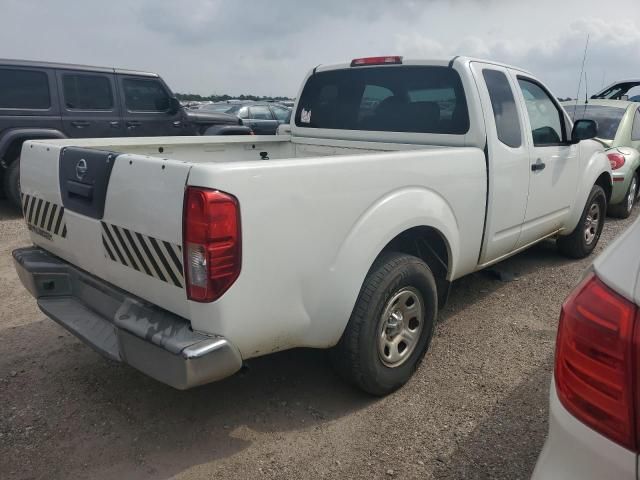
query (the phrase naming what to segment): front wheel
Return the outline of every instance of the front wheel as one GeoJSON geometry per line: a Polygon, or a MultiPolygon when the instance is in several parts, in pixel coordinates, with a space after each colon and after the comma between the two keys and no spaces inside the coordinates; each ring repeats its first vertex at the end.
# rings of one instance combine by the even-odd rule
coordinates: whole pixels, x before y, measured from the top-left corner
{"type": "Polygon", "coordinates": [[[638,195],[638,186],[639,184],[637,172],[632,178],[625,196],[622,202],[618,204],[609,206],[609,212],[612,216],[620,218],[628,218],[630,215],[637,199],[638,195]]]}
{"type": "Polygon", "coordinates": [[[571,258],[579,259],[587,257],[595,248],[600,237],[604,225],[604,221],[607,208],[607,199],[604,190],[598,185],[594,185],[591,191],[579,222],[573,232],[567,236],[560,236],[557,240],[557,246],[560,252],[564,255],[571,258]]]}
{"type": "Polygon", "coordinates": [[[18,158],[12,162],[4,173],[3,184],[5,194],[8,200],[17,208],[21,208],[20,181],[20,159],[18,158]]]}
{"type": "Polygon", "coordinates": [[[396,253],[385,253],[378,259],[366,277],[351,317],[340,341],[331,351],[331,357],[336,370],[346,379],[368,393],[380,396],[393,392],[407,382],[420,363],[429,346],[433,333],[437,315],[437,291],[435,279],[428,265],[417,257],[396,253]]]}

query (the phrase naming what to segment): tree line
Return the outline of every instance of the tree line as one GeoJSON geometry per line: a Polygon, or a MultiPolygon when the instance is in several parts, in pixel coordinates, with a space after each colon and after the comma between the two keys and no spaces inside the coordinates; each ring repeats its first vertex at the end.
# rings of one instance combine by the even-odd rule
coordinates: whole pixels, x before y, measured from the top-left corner
{"type": "Polygon", "coordinates": [[[282,96],[270,97],[272,96],[260,96],[243,94],[238,96],[231,96],[226,94],[220,95],[213,94],[208,96],[203,96],[198,94],[182,93],[176,93],[175,96],[182,101],[212,101],[214,102],[225,101],[233,99],[259,101],[276,101],[291,100],[290,98],[282,96]]]}

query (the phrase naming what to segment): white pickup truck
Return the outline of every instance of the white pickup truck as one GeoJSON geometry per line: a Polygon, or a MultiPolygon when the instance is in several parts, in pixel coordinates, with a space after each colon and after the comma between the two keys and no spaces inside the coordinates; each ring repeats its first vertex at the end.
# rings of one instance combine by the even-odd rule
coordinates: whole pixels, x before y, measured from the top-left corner
{"type": "Polygon", "coordinates": [[[546,238],[556,237],[560,252],[576,259],[588,255],[598,242],[612,185],[609,161],[595,140],[597,125],[588,119],[573,124],[548,89],[529,72],[500,64],[460,57],[445,61],[408,61],[398,57],[376,57],[312,69],[299,92],[288,135],[269,137],[140,138],[32,141],[23,145],[21,179],[23,209],[34,246],[13,252],[17,272],[43,312],[107,357],[126,363],[180,390],[220,379],[235,373],[247,359],[294,347],[330,348],[339,373],[369,393],[383,396],[407,382],[429,346],[438,313],[453,280],[502,260],[546,238]]]}

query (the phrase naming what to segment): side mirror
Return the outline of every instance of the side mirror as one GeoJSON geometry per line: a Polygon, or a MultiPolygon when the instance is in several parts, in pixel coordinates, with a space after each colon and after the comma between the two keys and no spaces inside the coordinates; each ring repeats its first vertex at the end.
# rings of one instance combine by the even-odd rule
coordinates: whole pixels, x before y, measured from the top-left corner
{"type": "Polygon", "coordinates": [[[573,126],[571,137],[571,143],[575,144],[583,140],[591,139],[596,137],[598,133],[598,127],[597,123],[593,120],[586,119],[582,119],[576,121],[573,126]]]}
{"type": "Polygon", "coordinates": [[[182,109],[181,105],[178,99],[174,97],[171,97],[169,101],[169,108],[168,112],[172,115],[176,114],[176,113],[182,109]]]}

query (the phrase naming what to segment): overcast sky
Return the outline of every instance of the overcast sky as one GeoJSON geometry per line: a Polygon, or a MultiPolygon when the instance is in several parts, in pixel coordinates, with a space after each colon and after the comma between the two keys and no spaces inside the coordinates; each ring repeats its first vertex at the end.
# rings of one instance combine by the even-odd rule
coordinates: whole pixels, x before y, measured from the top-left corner
{"type": "Polygon", "coordinates": [[[438,58],[460,55],[475,56],[507,62],[528,69],[542,78],[558,96],[575,96],[586,38],[591,33],[587,67],[590,93],[613,80],[625,77],[640,77],[640,0],[217,0],[56,0],[1,0],[0,58],[19,58],[113,66],[154,71],[162,75],[174,91],[207,94],[218,93],[296,96],[300,81],[308,70],[318,64],[334,63],[362,56],[397,54],[415,58],[438,58]]]}

